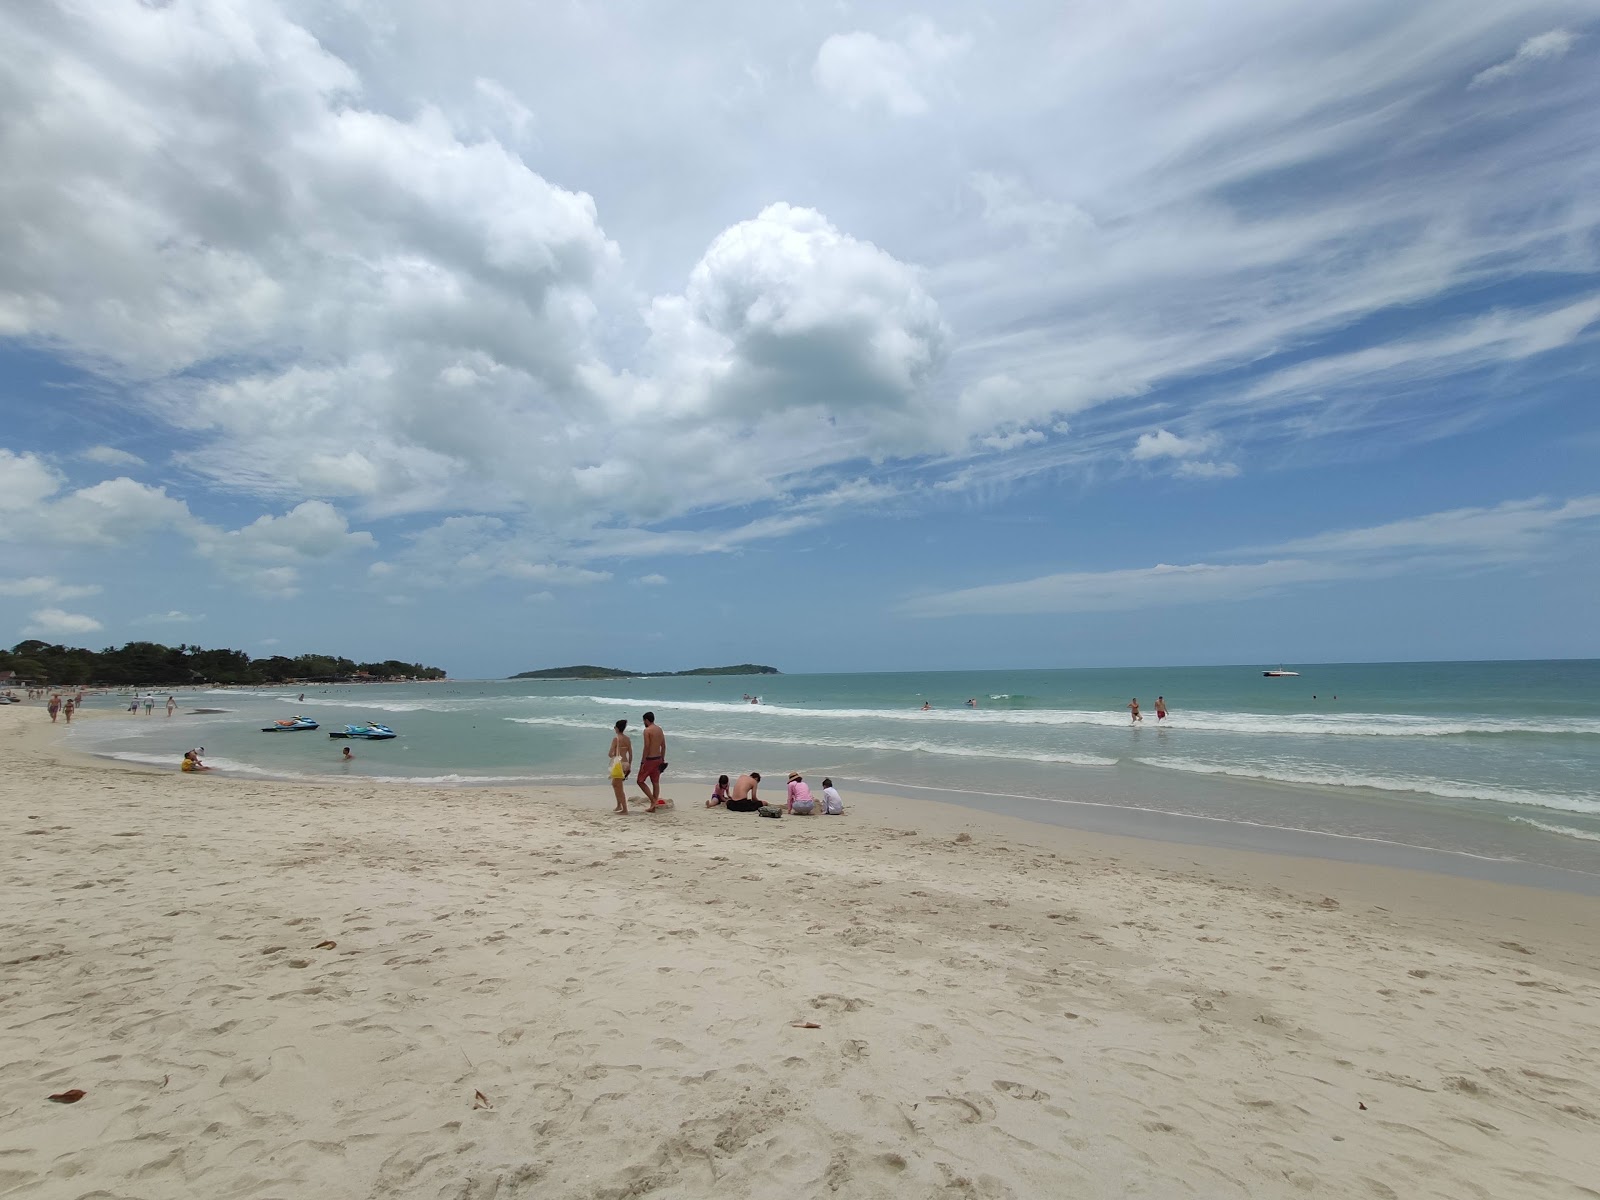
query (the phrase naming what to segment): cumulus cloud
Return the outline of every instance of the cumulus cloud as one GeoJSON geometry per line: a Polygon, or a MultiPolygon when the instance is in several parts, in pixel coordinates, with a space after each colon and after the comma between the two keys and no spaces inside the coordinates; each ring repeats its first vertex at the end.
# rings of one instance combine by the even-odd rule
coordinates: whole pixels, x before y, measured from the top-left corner
{"type": "Polygon", "coordinates": [[[1564,29],[1554,29],[1529,38],[1523,42],[1511,57],[1480,72],[1472,78],[1470,86],[1476,88],[1492,85],[1524,71],[1537,63],[1563,57],[1577,40],[1576,35],[1564,29]]]}
{"type": "Polygon", "coordinates": [[[0,509],[0,540],[32,541],[57,546],[115,546],[166,529],[196,537],[203,527],[183,501],[168,495],[165,488],[145,485],[124,477],[56,495],[62,480],[53,474],[24,481],[24,488],[35,495],[29,506],[13,505],[9,512],[0,509]],[[38,491],[48,483],[49,491],[38,491]]]}
{"type": "Polygon", "coordinates": [[[95,445],[82,452],[81,457],[88,461],[112,467],[136,467],[145,465],[144,460],[133,453],[105,445],[95,445]]]}
{"type": "Polygon", "coordinates": [[[0,580],[0,596],[27,597],[46,597],[59,600],[80,598],[98,594],[102,591],[101,585],[80,585],[66,584],[53,577],[45,576],[33,576],[12,580],[0,580]]]}
{"type": "Polygon", "coordinates": [[[850,409],[904,406],[944,358],[947,335],[937,307],[913,269],[872,244],[848,236],[815,210],[779,203],[717,236],[692,272],[684,295],[657,299],[652,312],[653,348],[661,364],[689,362],[692,370],[675,398],[706,413],[754,416],[793,406],[850,409]]]}
{"type": "MultiPolygon", "coordinates": [[[[65,479],[35,454],[17,453],[0,448],[0,514],[23,512],[39,504],[60,489],[65,479]]],[[[4,531],[4,516],[0,515],[0,531],[4,531]]]]}
{"type": "Polygon", "coordinates": [[[1164,460],[1176,460],[1171,473],[1180,478],[1199,479],[1215,479],[1232,478],[1239,474],[1239,467],[1234,463],[1199,459],[1199,455],[1210,453],[1218,446],[1220,439],[1213,433],[1204,433],[1185,438],[1163,428],[1142,434],[1128,455],[1133,461],[1148,462],[1164,460]]]}
{"type": "Polygon", "coordinates": [[[1217,444],[1213,434],[1202,434],[1189,438],[1181,437],[1163,428],[1141,435],[1129,455],[1136,461],[1144,461],[1166,458],[1188,458],[1208,452],[1217,444]]]}
{"type": "Polygon", "coordinates": [[[305,501],[281,516],[265,515],[241,529],[226,532],[205,527],[195,539],[199,553],[217,563],[225,575],[273,596],[292,596],[299,593],[302,565],[376,547],[376,541],[369,532],[350,529],[345,516],[325,501],[305,501]]]}
{"type": "Polygon", "coordinates": [[[920,23],[902,40],[889,40],[861,31],[832,35],[822,43],[813,65],[813,77],[818,87],[834,101],[852,110],[879,103],[896,116],[916,116],[928,111],[929,103],[923,92],[934,69],[965,51],[970,41],[966,37],[946,35],[927,23],[920,23]]]}
{"type": "Polygon", "coordinates": [[[29,624],[22,630],[24,634],[33,637],[71,636],[97,632],[103,629],[102,623],[91,616],[69,612],[56,608],[44,608],[31,613],[29,624]]]}
{"type": "Polygon", "coordinates": [[[657,573],[650,573],[637,578],[635,582],[641,585],[648,586],[664,586],[669,582],[667,576],[657,573]]]}

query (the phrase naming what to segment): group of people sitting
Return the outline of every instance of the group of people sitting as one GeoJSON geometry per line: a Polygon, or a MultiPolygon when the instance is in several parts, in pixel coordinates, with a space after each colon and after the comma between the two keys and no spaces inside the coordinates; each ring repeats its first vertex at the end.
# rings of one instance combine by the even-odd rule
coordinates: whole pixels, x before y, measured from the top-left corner
{"type": "MultiPolygon", "coordinates": [[[[789,772],[787,789],[787,812],[793,815],[844,815],[842,799],[831,778],[823,778],[820,803],[799,772],[789,772]]],[[[768,806],[757,796],[762,777],[757,771],[741,775],[730,785],[729,775],[721,775],[710,797],[706,802],[706,808],[721,806],[733,812],[757,812],[768,806]]]]}

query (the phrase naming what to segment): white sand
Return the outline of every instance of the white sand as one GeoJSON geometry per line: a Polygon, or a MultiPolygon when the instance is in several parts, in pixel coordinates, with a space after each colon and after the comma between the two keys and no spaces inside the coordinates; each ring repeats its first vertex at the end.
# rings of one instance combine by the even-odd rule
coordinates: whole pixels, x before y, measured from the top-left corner
{"type": "Polygon", "coordinates": [[[0,711],[0,1197],[906,1197],[1600,1197],[1600,901],[1419,874],[1092,837],[922,802],[853,796],[848,817],[773,820],[701,809],[702,786],[674,781],[683,806],[668,815],[612,817],[609,790],[447,790],[305,786],[127,771],[58,757],[47,721],[33,706],[0,711]],[[72,1107],[45,1100],[70,1087],[87,1093],[72,1107]]]}

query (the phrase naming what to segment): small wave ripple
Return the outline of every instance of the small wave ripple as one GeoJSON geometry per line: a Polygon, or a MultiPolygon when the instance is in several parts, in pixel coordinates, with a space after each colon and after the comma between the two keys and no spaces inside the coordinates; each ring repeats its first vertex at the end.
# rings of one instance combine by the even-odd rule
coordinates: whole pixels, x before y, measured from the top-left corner
{"type": "Polygon", "coordinates": [[[1167,770],[1207,775],[1220,775],[1297,785],[1365,788],[1385,792],[1404,792],[1433,795],[1449,799],[1485,801],[1579,813],[1600,813],[1600,798],[1534,791],[1480,784],[1468,784],[1428,777],[1366,774],[1333,768],[1319,769],[1314,767],[1292,768],[1256,763],[1226,764],[1209,763],[1178,757],[1134,757],[1134,762],[1167,770]]]}

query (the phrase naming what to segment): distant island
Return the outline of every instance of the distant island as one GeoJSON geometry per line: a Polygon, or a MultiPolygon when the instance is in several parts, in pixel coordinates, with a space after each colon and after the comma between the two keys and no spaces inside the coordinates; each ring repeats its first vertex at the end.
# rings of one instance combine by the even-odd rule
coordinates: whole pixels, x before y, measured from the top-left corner
{"type": "Polygon", "coordinates": [[[591,665],[580,665],[523,672],[509,677],[513,679],[569,679],[582,680],[657,677],[762,675],[776,675],[781,673],[776,667],[747,663],[720,667],[701,667],[683,671],[663,671],[653,672],[631,671],[591,665]]]}

